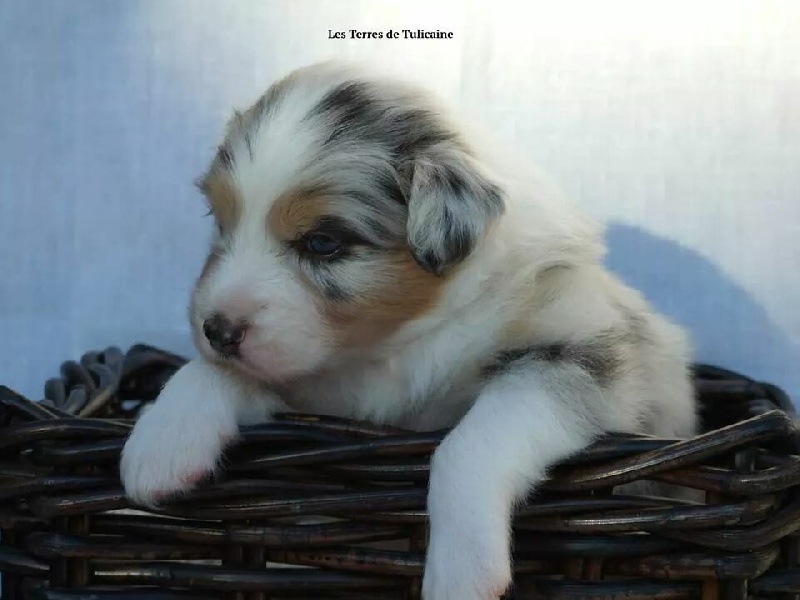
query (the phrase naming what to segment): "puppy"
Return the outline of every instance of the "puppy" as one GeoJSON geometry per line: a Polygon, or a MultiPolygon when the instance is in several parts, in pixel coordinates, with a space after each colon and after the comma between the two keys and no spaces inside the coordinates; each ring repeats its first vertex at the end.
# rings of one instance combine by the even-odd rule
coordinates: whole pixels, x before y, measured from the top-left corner
{"type": "Polygon", "coordinates": [[[231,119],[222,145],[200,184],[216,226],[211,250],[191,299],[190,320],[199,356],[178,371],[135,427],[123,451],[120,474],[129,498],[148,507],[175,493],[185,492],[215,468],[226,445],[236,439],[239,425],[267,421],[274,412],[288,410],[341,416],[423,430],[455,426],[432,457],[429,492],[430,534],[423,584],[424,600],[481,600],[500,597],[511,582],[510,525],[514,505],[546,478],[547,468],[610,431],[685,437],[695,433],[696,417],[688,369],[688,344],[682,331],[651,310],[641,296],[604,270],[601,230],[522,166],[484,150],[424,92],[344,65],[325,63],[298,70],[273,85],[252,107],[231,119]]]}

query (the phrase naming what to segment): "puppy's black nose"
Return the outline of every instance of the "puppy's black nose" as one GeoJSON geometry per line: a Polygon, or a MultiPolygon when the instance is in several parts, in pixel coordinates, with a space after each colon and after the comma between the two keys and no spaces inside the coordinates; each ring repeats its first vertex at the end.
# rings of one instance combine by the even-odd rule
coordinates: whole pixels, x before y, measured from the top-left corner
{"type": "Polygon", "coordinates": [[[224,356],[234,356],[238,354],[239,348],[241,343],[244,339],[247,327],[243,324],[235,324],[220,314],[216,314],[203,322],[203,331],[210,344],[216,351],[224,356]]]}

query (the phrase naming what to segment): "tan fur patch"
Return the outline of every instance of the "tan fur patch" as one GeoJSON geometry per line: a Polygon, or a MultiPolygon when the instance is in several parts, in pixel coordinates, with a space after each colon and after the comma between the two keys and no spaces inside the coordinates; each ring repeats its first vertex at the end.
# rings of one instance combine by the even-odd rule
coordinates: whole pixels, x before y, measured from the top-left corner
{"type": "Polygon", "coordinates": [[[385,338],[405,323],[432,310],[440,298],[446,280],[419,268],[407,248],[386,252],[382,266],[375,269],[376,283],[368,289],[360,290],[351,300],[335,302],[326,302],[323,309],[324,316],[343,345],[367,346],[385,338]]]}
{"type": "MultiPolygon", "coordinates": [[[[406,247],[385,250],[382,256],[364,267],[374,273],[373,283],[365,288],[353,290],[353,298],[334,301],[320,297],[323,316],[342,345],[357,346],[369,345],[386,337],[404,323],[431,310],[438,300],[444,282],[442,278],[428,272],[418,266],[406,247]]],[[[294,240],[313,229],[320,218],[336,213],[337,204],[322,192],[310,191],[287,194],[275,202],[268,216],[268,226],[276,238],[284,240],[294,240]]],[[[309,281],[308,288],[311,293],[320,294],[309,281]]]]}
{"type": "Polygon", "coordinates": [[[327,198],[322,193],[306,192],[298,192],[285,195],[277,199],[270,210],[268,217],[268,225],[274,236],[283,241],[295,240],[312,229],[319,218],[328,214],[330,209],[327,198]]]}
{"type": "Polygon", "coordinates": [[[213,170],[201,181],[201,188],[208,200],[210,208],[220,227],[224,230],[230,230],[235,228],[241,213],[241,199],[234,183],[228,174],[217,170],[213,170]]]}

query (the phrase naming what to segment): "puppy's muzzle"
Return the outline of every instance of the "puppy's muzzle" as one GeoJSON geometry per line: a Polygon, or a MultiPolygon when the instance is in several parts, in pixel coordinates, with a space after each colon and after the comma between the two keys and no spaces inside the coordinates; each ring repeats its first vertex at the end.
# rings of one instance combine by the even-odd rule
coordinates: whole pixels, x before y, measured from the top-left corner
{"type": "Polygon", "coordinates": [[[233,357],[238,355],[241,344],[245,337],[247,326],[241,323],[234,323],[220,314],[215,314],[210,318],[205,320],[203,324],[203,331],[205,336],[214,350],[223,356],[228,357],[233,357]]]}

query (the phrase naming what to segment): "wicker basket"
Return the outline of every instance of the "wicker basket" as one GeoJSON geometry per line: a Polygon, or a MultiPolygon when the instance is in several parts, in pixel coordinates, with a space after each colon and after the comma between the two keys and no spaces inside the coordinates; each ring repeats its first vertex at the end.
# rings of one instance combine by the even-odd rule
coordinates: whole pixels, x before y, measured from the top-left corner
{"type": "MultiPolygon", "coordinates": [[[[429,457],[442,434],[418,434],[331,418],[284,414],[271,424],[246,430],[243,442],[228,454],[225,478],[156,513],[132,510],[123,496],[117,473],[118,454],[140,406],[151,399],[185,359],[147,346],[135,346],[126,355],[114,348],[63,364],[60,377],[46,383],[45,401],[36,404],[0,386],[0,571],[4,572],[2,598],[125,600],[199,598],[278,600],[284,598],[417,599],[426,541],[425,499],[429,457]]],[[[515,523],[515,598],[664,600],[690,599],[800,598],[800,591],[800,459],[790,402],[779,389],[714,367],[698,366],[695,373],[707,434],[681,442],[632,436],[609,437],[557,468],[551,481],[518,513],[515,523]],[[704,490],[705,503],[693,504],[656,498],[610,495],[614,485],[638,479],[654,479],[704,490]]]]}

